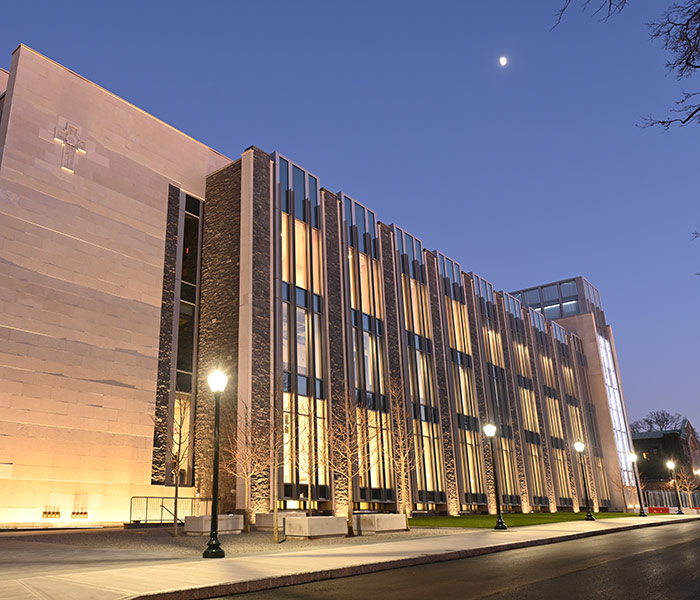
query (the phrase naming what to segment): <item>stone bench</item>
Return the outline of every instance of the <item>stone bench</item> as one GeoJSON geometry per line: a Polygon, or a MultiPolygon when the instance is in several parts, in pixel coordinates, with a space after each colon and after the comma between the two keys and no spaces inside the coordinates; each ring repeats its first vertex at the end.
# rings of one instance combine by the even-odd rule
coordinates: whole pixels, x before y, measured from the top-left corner
{"type": "MultiPolygon", "coordinates": [[[[269,532],[273,531],[274,523],[274,513],[270,512],[271,513],[256,513],[255,518],[255,529],[258,531],[264,531],[269,532]]],[[[281,509],[278,513],[278,525],[283,532],[285,519],[291,517],[303,517],[306,515],[301,511],[283,511],[281,509]]]]}
{"type": "MultiPolygon", "coordinates": [[[[186,535],[193,535],[202,536],[209,535],[211,526],[211,516],[207,515],[201,516],[185,516],[185,531],[186,535]]],[[[218,515],[218,534],[236,534],[241,533],[243,526],[243,515],[233,515],[226,514],[222,515],[218,515]]]]}
{"type": "Polygon", "coordinates": [[[285,525],[285,533],[286,537],[317,538],[341,536],[346,536],[348,532],[347,521],[345,517],[322,516],[307,517],[309,516],[297,517],[291,517],[287,516],[284,521],[285,525]]]}
{"type": "Polygon", "coordinates": [[[376,514],[361,514],[353,516],[353,525],[356,534],[363,535],[370,535],[382,532],[403,531],[407,530],[405,514],[388,514],[378,513],[376,514]]]}

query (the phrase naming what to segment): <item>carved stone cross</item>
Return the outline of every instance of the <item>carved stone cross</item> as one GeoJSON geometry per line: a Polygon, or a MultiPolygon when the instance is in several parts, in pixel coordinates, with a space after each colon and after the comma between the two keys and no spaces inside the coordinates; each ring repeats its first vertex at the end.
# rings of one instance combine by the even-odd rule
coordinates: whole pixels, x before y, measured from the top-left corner
{"type": "Polygon", "coordinates": [[[76,153],[86,154],[85,143],[79,136],[77,126],[66,122],[65,128],[61,129],[56,127],[54,139],[62,143],[63,147],[62,161],[61,168],[72,173],[74,172],[75,159],[76,153]]]}

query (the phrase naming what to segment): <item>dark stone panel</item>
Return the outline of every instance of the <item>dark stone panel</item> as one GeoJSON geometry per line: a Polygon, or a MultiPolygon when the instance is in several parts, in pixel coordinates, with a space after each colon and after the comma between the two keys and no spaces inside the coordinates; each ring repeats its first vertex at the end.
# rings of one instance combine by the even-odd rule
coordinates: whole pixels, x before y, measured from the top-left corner
{"type": "Polygon", "coordinates": [[[445,303],[441,290],[440,276],[438,271],[437,258],[429,251],[425,255],[433,337],[433,351],[436,388],[440,417],[440,423],[442,442],[443,461],[445,473],[445,489],[447,497],[448,513],[457,515],[460,509],[459,494],[458,490],[454,426],[452,419],[455,412],[455,404],[449,393],[448,379],[449,375],[449,368],[444,340],[445,334],[442,315],[445,303]]]}
{"type": "MultiPolygon", "coordinates": [[[[402,391],[402,399],[392,399],[392,405],[399,404],[404,413],[404,420],[410,434],[412,430],[412,422],[411,413],[408,408],[406,398],[407,394],[404,373],[403,329],[397,295],[401,281],[400,274],[396,269],[394,258],[395,254],[393,237],[391,228],[383,223],[378,223],[385,309],[385,338],[387,358],[388,380],[388,392],[391,397],[402,391]]],[[[400,500],[405,492],[411,496],[411,490],[416,490],[414,473],[407,477],[401,477],[395,473],[395,479],[397,503],[400,510],[400,500]]],[[[397,422],[396,415],[392,415],[392,423],[395,439],[399,437],[396,430],[397,422]]],[[[396,406],[392,406],[392,410],[396,410],[396,406]]],[[[415,460],[410,461],[415,465],[415,460]]]]}
{"type": "MultiPolygon", "coordinates": [[[[339,198],[329,190],[321,190],[325,216],[326,303],[326,314],[328,326],[329,390],[329,406],[331,418],[334,422],[347,419],[350,412],[346,371],[345,331],[348,317],[344,309],[348,300],[347,296],[344,292],[347,274],[345,267],[346,245],[343,235],[343,222],[339,198]]],[[[334,495],[340,514],[346,506],[348,494],[347,479],[333,475],[334,495]]]]}
{"type": "Polygon", "coordinates": [[[180,189],[170,184],[168,191],[168,205],[166,219],[165,243],[159,344],[155,409],[154,444],[152,462],[151,484],[168,484],[171,476],[166,476],[167,451],[166,446],[169,429],[168,425],[171,390],[171,373],[173,354],[173,327],[175,295],[180,189]]]}
{"type": "MultiPolygon", "coordinates": [[[[273,264],[271,242],[271,221],[272,209],[270,202],[271,195],[270,156],[258,148],[253,147],[253,202],[252,211],[253,245],[252,268],[252,330],[251,385],[251,429],[258,435],[270,436],[272,384],[271,343],[272,310],[271,297],[271,271],[273,264]]],[[[251,495],[253,512],[265,512],[269,509],[270,487],[270,472],[258,475],[251,480],[251,495]]]]}
{"type": "MultiPolygon", "coordinates": [[[[239,288],[240,264],[240,237],[241,161],[239,160],[208,176],[206,184],[206,201],[204,205],[202,246],[197,389],[195,412],[194,446],[195,486],[203,496],[210,496],[212,479],[214,399],[207,382],[207,376],[214,368],[220,368],[230,377],[221,401],[221,421],[225,424],[236,417],[238,378],[239,288]]],[[[220,472],[221,510],[233,510],[235,480],[220,472]]]]}

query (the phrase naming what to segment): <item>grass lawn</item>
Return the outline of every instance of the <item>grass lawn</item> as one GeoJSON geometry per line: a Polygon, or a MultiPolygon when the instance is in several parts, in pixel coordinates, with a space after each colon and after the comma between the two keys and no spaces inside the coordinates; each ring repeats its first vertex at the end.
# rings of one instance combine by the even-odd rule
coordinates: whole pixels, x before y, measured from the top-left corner
{"type": "MultiPolygon", "coordinates": [[[[488,515],[477,514],[473,515],[464,515],[456,517],[446,516],[435,516],[411,518],[409,522],[411,527],[450,527],[473,528],[493,528],[496,521],[496,515],[488,515]]],[[[511,514],[503,514],[503,519],[508,527],[516,527],[560,522],[584,520],[586,512],[578,513],[559,512],[555,513],[511,514]]],[[[596,519],[602,519],[639,516],[635,513],[602,512],[593,514],[596,519]]]]}

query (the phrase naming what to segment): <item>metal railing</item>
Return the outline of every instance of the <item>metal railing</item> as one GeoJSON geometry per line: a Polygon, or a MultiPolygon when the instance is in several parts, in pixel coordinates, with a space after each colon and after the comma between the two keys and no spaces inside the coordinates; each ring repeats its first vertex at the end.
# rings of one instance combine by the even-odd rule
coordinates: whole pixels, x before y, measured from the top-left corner
{"type": "MultiPolygon", "coordinates": [[[[131,498],[130,505],[130,523],[172,523],[175,510],[175,502],[173,497],[156,497],[136,496],[131,498]]],[[[211,498],[184,498],[180,497],[178,501],[178,521],[183,523],[186,516],[196,516],[209,515],[211,511],[211,498]]]]}
{"type": "MultiPolygon", "coordinates": [[[[678,508],[678,499],[675,491],[661,490],[644,490],[643,493],[646,506],[652,508],[678,508]]],[[[680,495],[683,508],[695,508],[700,507],[700,492],[695,491],[693,492],[680,492],[680,495]]]]}

